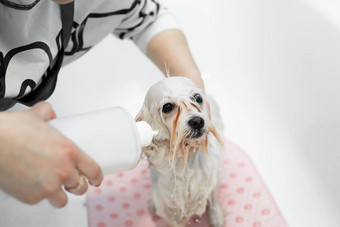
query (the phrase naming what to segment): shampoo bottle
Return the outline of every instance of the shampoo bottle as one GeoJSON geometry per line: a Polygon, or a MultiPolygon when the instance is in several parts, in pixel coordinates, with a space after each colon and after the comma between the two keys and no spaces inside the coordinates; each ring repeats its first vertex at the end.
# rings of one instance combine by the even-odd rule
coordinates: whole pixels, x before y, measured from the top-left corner
{"type": "Polygon", "coordinates": [[[52,120],[49,123],[65,136],[72,141],[83,151],[95,160],[103,170],[104,175],[115,173],[132,169],[136,166],[140,158],[142,148],[147,146],[151,143],[153,136],[158,133],[153,131],[149,124],[143,121],[136,123],[134,119],[130,113],[121,107],[115,107],[108,109],[102,110],[65,117],[52,120]]]}

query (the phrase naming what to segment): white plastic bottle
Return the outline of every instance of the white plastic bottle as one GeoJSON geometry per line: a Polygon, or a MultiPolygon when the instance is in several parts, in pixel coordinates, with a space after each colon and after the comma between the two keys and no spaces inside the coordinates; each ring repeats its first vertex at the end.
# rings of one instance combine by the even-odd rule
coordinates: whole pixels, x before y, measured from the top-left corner
{"type": "Polygon", "coordinates": [[[154,135],[157,134],[147,123],[142,121],[136,123],[131,114],[123,108],[118,107],[86,113],[55,119],[48,122],[65,136],[72,141],[83,151],[91,157],[99,164],[103,171],[104,175],[129,170],[136,166],[141,156],[141,148],[150,144],[154,135]]]}

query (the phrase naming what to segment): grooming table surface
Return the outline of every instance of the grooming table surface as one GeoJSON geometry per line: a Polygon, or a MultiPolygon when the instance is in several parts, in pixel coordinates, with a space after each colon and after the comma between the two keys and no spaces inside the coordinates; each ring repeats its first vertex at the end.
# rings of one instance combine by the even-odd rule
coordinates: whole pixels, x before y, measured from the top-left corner
{"type": "MultiPolygon", "coordinates": [[[[225,141],[225,151],[223,155],[223,167],[221,184],[220,185],[219,200],[222,207],[226,214],[226,227],[284,227],[288,226],[284,218],[281,214],[276,204],[254,166],[246,153],[229,141],[225,141]]],[[[148,210],[148,203],[151,199],[151,185],[146,161],[141,161],[135,169],[125,172],[112,175],[106,176],[100,188],[90,187],[87,196],[88,221],[90,227],[107,227],[111,226],[120,227],[128,226],[145,227],[166,227],[165,223],[161,218],[151,216],[148,210]]],[[[187,224],[187,227],[194,226],[201,227],[209,226],[206,213],[201,217],[193,217],[191,221],[187,224]]]]}

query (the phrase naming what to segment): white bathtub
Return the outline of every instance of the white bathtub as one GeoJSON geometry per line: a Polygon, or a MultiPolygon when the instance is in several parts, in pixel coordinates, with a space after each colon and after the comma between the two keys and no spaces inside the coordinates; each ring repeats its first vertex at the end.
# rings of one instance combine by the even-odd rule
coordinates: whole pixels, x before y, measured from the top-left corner
{"type": "MultiPolygon", "coordinates": [[[[254,162],[290,226],[295,227],[336,227],[340,225],[340,89],[340,6],[335,0],[246,0],[242,1],[220,0],[168,0],[168,5],[174,12],[185,31],[197,62],[205,78],[207,92],[213,94],[220,105],[226,127],[225,136],[246,150],[254,162]]],[[[61,116],[119,105],[124,106],[134,114],[138,111],[148,87],[162,77],[158,70],[128,41],[122,42],[109,37],[81,59],[62,70],[56,91],[50,100],[58,115],[61,116]]],[[[75,226],[74,223],[86,225],[86,210],[79,207],[85,200],[72,198],[68,207],[57,211],[44,204],[32,207],[16,204],[13,209],[20,209],[25,212],[26,226],[42,226],[48,218],[54,217],[54,226],[75,226]],[[30,215],[41,214],[41,222],[34,222],[30,225],[30,215]],[[78,214],[74,215],[76,209],[78,214]]],[[[5,226],[6,219],[0,218],[0,226],[5,226]]]]}

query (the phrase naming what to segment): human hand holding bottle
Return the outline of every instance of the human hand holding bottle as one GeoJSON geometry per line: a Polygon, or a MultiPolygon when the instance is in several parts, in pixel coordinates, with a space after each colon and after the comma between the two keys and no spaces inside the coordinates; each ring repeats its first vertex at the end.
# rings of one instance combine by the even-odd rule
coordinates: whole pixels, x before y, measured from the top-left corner
{"type": "Polygon", "coordinates": [[[28,110],[21,111],[10,113],[0,113],[0,187],[6,192],[16,198],[26,203],[35,204],[46,198],[55,207],[63,207],[67,202],[67,197],[62,188],[64,186],[69,191],[78,195],[85,193],[88,186],[82,175],[88,178],[90,184],[96,186],[102,182],[103,178],[102,170],[97,163],[82,151],[72,142],[66,138],[46,122],[53,119],[57,116],[47,102],[40,102],[28,110]]]}

